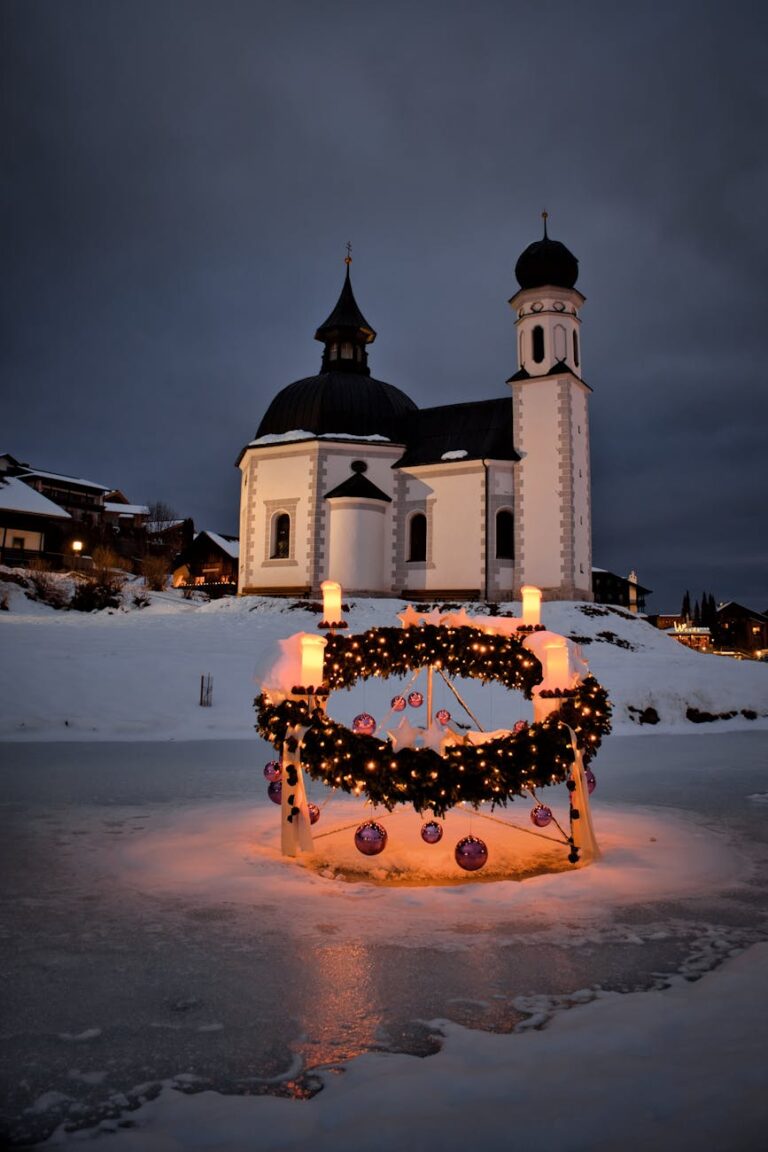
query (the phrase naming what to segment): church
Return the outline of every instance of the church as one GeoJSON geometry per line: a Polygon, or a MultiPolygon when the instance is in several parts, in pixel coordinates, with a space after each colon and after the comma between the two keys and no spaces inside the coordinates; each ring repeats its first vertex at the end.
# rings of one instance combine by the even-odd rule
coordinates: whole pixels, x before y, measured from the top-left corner
{"type": "Polygon", "coordinates": [[[286,385],[271,401],[256,432],[236,461],[241,473],[239,587],[240,594],[315,596],[323,579],[338,580],[346,595],[439,599],[505,601],[519,598],[522,585],[539,586],[545,599],[592,599],[591,517],[588,400],[591,389],[583,379],[579,312],[586,299],[577,289],[578,262],[565,245],[548,237],[545,213],[543,237],[528,246],[515,264],[518,289],[509,301],[516,325],[518,367],[499,396],[421,409],[403,391],[372,376],[367,359],[376,334],[356,303],[350,276],[350,257],[338,302],[314,336],[323,346],[320,373],[286,385]]]}

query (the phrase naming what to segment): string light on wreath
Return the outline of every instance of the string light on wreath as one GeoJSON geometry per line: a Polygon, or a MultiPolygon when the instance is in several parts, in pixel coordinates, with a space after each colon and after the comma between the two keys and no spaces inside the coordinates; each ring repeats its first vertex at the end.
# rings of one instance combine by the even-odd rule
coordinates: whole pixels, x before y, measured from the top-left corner
{"type": "MultiPolygon", "coordinates": [[[[475,806],[484,801],[504,806],[516,796],[526,796],[534,789],[566,780],[574,763],[571,729],[586,763],[595,755],[603,736],[610,731],[610,707],[605,691],[591,675],[554,701],[556,707],[544,720],[535,723],[519,722],[512,731],[478,744],[460,737],[438,749],[416,745],[415,728],[406,733],[395,729],[386,740],[355,732],[329,718],[316,695],[300,695],[273,700],[267,691],[257,698],[258,731],[279,750],[290,726],[305,728],[301,753],[302,765],[312,778],[353,795],[365,795],[372,803],[392,810],[397,804],[411,804],[419,813],[429,809],[439,818],[461,801],[475,806]]],[[[476,679],[486,683],[497,682],[530,698],[543,676],[541,664],[519,639],[508,635],[487,634],[470,627],[452,628],[427,624],[402,628],[374,628],[358,635],[328,635],[325,653],[325,691],[350,688],[369,677],[403,676],[430,665],[451,678],[476,679]]]]}

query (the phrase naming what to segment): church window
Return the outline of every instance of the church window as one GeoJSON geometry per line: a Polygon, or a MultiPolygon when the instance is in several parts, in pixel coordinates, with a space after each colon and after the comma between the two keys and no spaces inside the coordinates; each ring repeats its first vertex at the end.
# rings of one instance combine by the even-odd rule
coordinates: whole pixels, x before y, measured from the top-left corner
{"type": "Polygon", "coordinates": [[[532,331],[532,355],[535,363],[541,363],[544,359],[544,331],[542,325],[536,325],[532,331]]]}
{"type": "Polygon", "coordinates": [[[329,358],[333,360],[338,357],[338,344],[334,343],[331,343],[329,351],[329,358]]]}
{"type": "Polygon", "coordinates": [[[504,509],[498,512],[496,516],[496,559],[514,559],[514,517],[511,511],[504,509]]]}
{"type": "Polygon", "coordinates": [[[577,368],[579,365],[579,351],[578,334],[574,329],[573,336],[573,351],[574,363],[577,368]]]}
{"type": "Polygon", "coordinates": [[[345,342],[341,344],[341,359],[345,359],[350,360],[353,358],[353,346],[351,342],[345,342]]]}
{"type": "Polygon", "coordinates": [[[427,520],[425,514],[417,513],[411,517],[408,527],[408,561],[425,561],[427,548],[427,520]]]}
{"type": "Polygon", "coordinates": [[[290,554],[290,516],[286,513],[278,513],[273,520],[273,532],[271,554],[271,558],[276,559],[288,559],[290,554]]]}

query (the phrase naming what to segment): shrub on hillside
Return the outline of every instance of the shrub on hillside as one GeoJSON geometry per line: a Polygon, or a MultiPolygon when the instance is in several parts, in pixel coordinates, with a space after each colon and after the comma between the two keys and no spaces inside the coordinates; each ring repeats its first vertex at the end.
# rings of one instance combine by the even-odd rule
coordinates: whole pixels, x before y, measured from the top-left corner
{"type": "Polygon", "coordinates": [[[65,587],[51,573],[49,563],[42,558],[34,557],[29,564],[27,581],[30,589],[27,593],[30,599],[44,603],[56,609],[62,609],[67,607],[68,595],[65,587]]]}
{"type": "Polygon", "coordinates": [[[141,563],[141,572],[146,588],[152,591],[162,591],[166,586],[168,574],[168,568],[166,558],[162,556],[149,555],[144,557],[141,563]]]}
{"type": "Polygon", "coordinates": [[[111,549],[100,547],[93,551],[93,568],[85,575],[76,588],[69,605],[72,609],[87,612],[119,607],[122,599],[122,592],[126,579],[125,573],[117,568],[119,558],[111,549]]]}

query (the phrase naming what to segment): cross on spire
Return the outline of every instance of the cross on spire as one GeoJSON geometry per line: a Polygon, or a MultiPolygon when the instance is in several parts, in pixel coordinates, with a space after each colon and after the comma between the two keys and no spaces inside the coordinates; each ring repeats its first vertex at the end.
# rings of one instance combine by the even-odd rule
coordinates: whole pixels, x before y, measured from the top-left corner
{"type": "Polygon", "coordinates": [[[549,214],[545,209],[541,214],[544,224],[544,238],[546,239],[548,238],[547,233],[547,222],[549,214]]]}
{"type": "Polygon", "coordinates": [[[347,252],[345,259],[345,263],[348,268],[352,261],[351,253],[352,247],[351,242],[347,242],[346,246],[347,252]]]}

